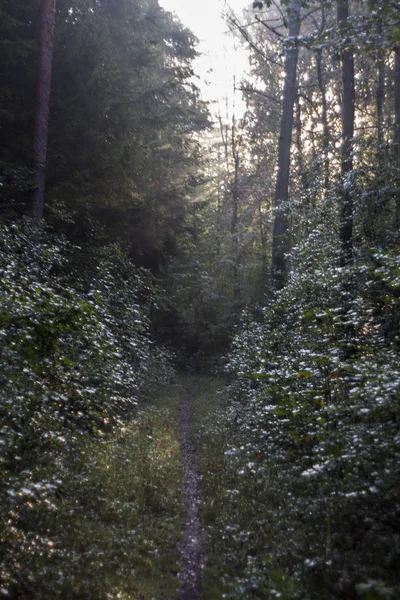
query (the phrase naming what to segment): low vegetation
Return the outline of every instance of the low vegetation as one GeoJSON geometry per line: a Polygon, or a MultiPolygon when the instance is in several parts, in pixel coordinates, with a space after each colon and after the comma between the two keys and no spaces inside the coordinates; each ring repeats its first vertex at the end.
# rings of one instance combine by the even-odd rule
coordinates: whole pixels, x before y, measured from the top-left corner
{"type": "Polygon", "coordinates": [[[291,276],[285,288],[255,314],[245,314],[224,366],[232,381],[215,405],[204,392],[198,408],[199,448],[205,499],[205,518],[209,541],[206,598],[282,598],[286,599],[351,598],[385,599],[399,597],[398,565],[400,556],[399,388],[400,384],[398,336],[398,249],[383,251],[376,248],[359,256],[354,264],[343,269],[336,260],[334,243],[329,247],[315,231],[293,252],[291,276]]]}
{"type": "Polygon", "coordinates": [[[382,454],[371,438],[374,421],[369,416],[366,431],[362,435],[362,418],[352,422],[349,413],[333,434],[334,443],[325,428],[319,429],[316,418],[284,414],[268,392],[248,391],[246,395],[228,394],[220,382],[205,381],[196,400],[197,441],[204,503],[203,512],[206,534],[207,564],[203,596],[205,600],[256,598],[281,598],[285,600],[332,598],[381,600],[398,598],[400,590],[396,585],[399,554],[398,531],[398,482],[395,443],[391,437],[392,424],[374,425],[382,433],[386,429],[386,452],[382,454]],[[361,452],[344,451],[344,441],[351,432],[351,442],[363,447],[361,452]],[[321,444],[329,457],[321,456],[321,444]],[[303,431],[312,427],[313,434],[303,431]]]}
{"type": "Polygon", "coordinates": [[[10,497],[7,530],[2,532],[2,594],[7,597],[42,598],[81,598],[97,600],[111,598],[149,600],[153,598],[177,598],[177,543],[180,538],[183,516],[180,500],[181,488],[181,464],[178,435],[178,409],[183,390],[177,384],[160,391],[141,407],[127,426],[117,428],[113,433],[101,436],[83,435],[74,440],[65,440],[64,446],[52,451],[50,460],[38,461],[29,473],[25,473],[26,485],[10,497]]]}
{"type": "Polygon", "coordinates": [[[160,551],[154,532],[174,548],[175,538],[170,539],[171,522],[179,517],[179,501],[161,489],[164,481],[174,480],[179,491],[179,459],[172,424],[167,429],[169,405],[159,410],[155,405],[144,413],[138,410],[138,398],[172,377],[168,353],[152,343],[149,333],[149,311],[153,298],[151,278],[145,271],[135,268],[115,245],[99,250],[95,257],[84,253],[61,238],[45,232],[35,232],[29,223],[2,227],[0,234],[1,305],[0,320],[2,376],[0,392],[1,488],[0,516],[2,593],[27,597],[53,597],[57,589],[61,595],[72,589],[86,597],[100,598],[101,581],[105,590],[115,584],[116,568],[123,553],[131,569],[149,568],[160,559],[151,555],[160,551]],[[155,513],[160,510],[165,513],[155,529],[155,513]]]}

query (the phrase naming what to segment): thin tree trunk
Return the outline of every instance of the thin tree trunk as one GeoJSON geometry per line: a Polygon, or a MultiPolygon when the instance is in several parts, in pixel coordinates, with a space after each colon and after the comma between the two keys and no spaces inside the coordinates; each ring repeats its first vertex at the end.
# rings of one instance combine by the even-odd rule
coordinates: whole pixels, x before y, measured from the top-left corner
{"type": "MultiPolygon", "coordinates": [[[[294,41],[293,46],[287,51],[285,62],[285,76],[283,92],[282,110],[278,151],[278,166],[275,195],[275,214],[273,228],[272,256],[271,273],[272,279],[271,284],[274,291],[281,289],[285,284],[287,275],[286,254],[289,248],[288,239],[288,210],[287,206],[289,186],[290,157],[293,123],[293,110],[297,92],[297,70],[298,48],[294,41]]],[[[290,0],[287,13],[288,21],[288,35],[292,40],[298,36],[300,31],[300,0],[290,0]]]]}
{"type": "Polygon", "coordinates": [[[323,138],[322,142],[323,150],[324,180],[324,187],[326,191],[329,186],[330,174],[329,155],[329,146],[330,134],[328,122],[328,114],[326,90],[326,86],[324,81],[322,65],[322,51],[318,50],[316,57],[318,85],[321,94],[322,114],[323,138]]]}
{"type": "Polygon", "coordinates": [[[239,250],[238,229],[239,207],[239,173],[241,136],[238,140],[237,138],[236,129],[236,120],[234,114],[232,118],[231,135],[231,149],[234,167],[232,194],[232,206],[231,229],[231,237],[233,248],[233,290],[234,298],[238,298],[240,294],[239,269],[239,250]]]}
{"type": "Polygon", "coordinates": [[[377,27],[378,41],[377,61],[378,71],[378,80],[376,94],[377,124],[378,159],[379,166],[383,166],[384,156],[384,147],[383,124],[383,115],[384,93],[385,66],[384,59],[384,53],[381,47],[382,45],[382,22],[379,22],[377,27]]]}
{"type": "MultiPolygon", "coordinates": [[[[317,50],[316,58],[317,74],[318,85],[321,95],[322,115],[323,137],[322,143],[323,151],[324,188],[326,192],[329,188],[330,176],[329,149],[330,141],[330,131],[328,121],[328,109],[326,85],[323,70],[323,52],[321,48],[317,50]]],[[[321,15],[320,35],[324,33],[326,28],[326,13],[323,0],[320,1],[321,15]]]]}
{"type": "Polygon", "coordinates": [[[395,161],[398,165],[400,162],[400,47],[395,48],[395,68],[394,66],[395,74],[395,115],[394,142],[394,153],[395,161]]]}
{"type": "MultiPolygon", "coordinates": [[[[343,47],[341,51],[343,96],[342,99],[342,148],[341,169],[342,185],[340,205],[340,225],[341,259],[342,267],[353,261],[353,200],[351,176],[353,169],[353,147],[355,104],[354,63],[353,50],[343,47]]],[[[348,25],[349,9],[348,0],[338,0],[337,5],[337,19],[339,28],[344,35],[348,25]]]]}
{"type": "Polygon", "coordinates": [[[232,212],[230,225],[232,249],[232,268],[233,290],[233,297],[238,298],[240,294],[238,259],[238,218],[239,188],[238,180],[239,172],[239,161],[240,163],[239,152],[240,140],[238,141],[236,137],[236,125],[235,116],[232,117],[232,123],[230,131],[228,133],[228,125],[224,124],[220,115],[218,117],[220,128],[221,137],[224,149],[226,168],[226,175],[230,187],[232,203],[232,212]],[[230,165],[233,160],[233,174],[230,165]]]}
{"type": "MultiPolygon", "coordinates": [[[[296,144],[298,165],[300,173],[300,179],[302,183],[303,191],[306,192],[310,188],[306,162],[304,159],[304,149],[302,139],[301,107],[299,95],[296,100],[296,120],[295,124],[296,136],[296,144]]],[[[308,207],[303,207],[306,209],[308,207]]]]}
{"type": "Polygon", "coordinates": [[[44,203],[45,177],[47,152],[49,113],[50,109],[51,79],[56,6],[56,0],[43,0],[42,7],[40,30],[39,51],[39,60],[37,84],[37,92],[35,122],[34,141],[34,179],[36,186],[32,200],[32,213],[35,220],[43,219],[44,203]]]}
{"type": "Polygon", "coordinates": [[[267,257],[267,233],[262,211],[263,205],[263,198],[261,194],[257,194],[256,198],[257,202],[258,221],[260,240],[262,254],[263,266],[266,267],[267,257]]]}
{"type": "Polygon", "coordinates": [[[234,177],[232,193],[232,202],[233,200],[231,223],[231,236],[233,247],[233,289],[234,297],[238,298],[240,294],[239,269],[239,255],[238,232],[238,215],[239,193],[238,181],[239,169],[239,160],[238,149],[236,149],[234,157],[234,177]]]}
{"type": "MultiPolygon", "coordinates": [[[[221,243],[222,221],[222,209],[223,201],[222,203],[223,193],[223,186],[221,186],[221,177],[218,168],[217,175],[217,204],[216,227],[217,235],[216,252],[219,257],[221,253],[221,243]]],[[[220,151],[218,148],[218,155],[217,164],[219,168],[221,160],[220,155],[220,151]]]]}
{"type": "MultiPolygon", "coordinates": [[[[395,102],[395,119],[394,126],[393,149],[393,158],[395,167],[400,168],[400,47],[395,48],[394,73],[394,80],[395,102]]],[[[397,227],[399,227],[400,221],[400,192],[397,192],[396,203],[396,213],[395,218],[397,227]]]]}
{"type": "Polygon", "coordinates": [[[267,233],[262,211],[263,203],[263,199],[261,195],[258,195],[257,200],[258,222],[260,239],[261,247],[261,280],[264,286],[268,279],[268,268],[269,264],[267,258],[268,253],[267,242],[267,233]]]}

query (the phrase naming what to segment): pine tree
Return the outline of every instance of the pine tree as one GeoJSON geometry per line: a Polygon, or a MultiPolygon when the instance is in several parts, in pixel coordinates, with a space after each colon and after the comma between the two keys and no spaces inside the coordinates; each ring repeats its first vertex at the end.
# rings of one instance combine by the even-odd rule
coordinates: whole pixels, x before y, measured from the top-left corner
{"type": "Polygon", "coordinates": [[[55,20],[56,14],[56,0],[43,0],[40,25],[39,56],[35,120],[34,151],[34,177],[36,188],[33,195],[32,204],[32,212],[35,219],[39,220],[43,218],[44,206],[45,178],[46,168],[50,106],[51,82],[55,20]]]}

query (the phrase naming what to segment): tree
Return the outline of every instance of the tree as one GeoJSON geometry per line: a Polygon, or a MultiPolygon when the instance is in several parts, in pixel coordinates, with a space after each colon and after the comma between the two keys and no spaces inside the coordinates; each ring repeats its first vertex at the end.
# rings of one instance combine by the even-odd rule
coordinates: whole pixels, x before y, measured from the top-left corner
{"type": "Polygon", "coordinates": [[[400,48],[396,46],[394,56],[395,65],[394,63],[395,87],[395,118],[394,137],[395,159],[398,165],[400,162],[400,48]]]}
{"type": "MultiPolygon", "coordinates": [[[[355,98],[354,71],[354,61],[353,52],[346,37],[340,41],[341,47],[342,75],[342,136],[341,169],[342,187],[340,205],[340,224],[341,258],[342,265],[351,262],[353,257],[353,216],[354,208],[353,204],[352,183],[354,136],[355,98]]],[[[337,20],[340,33],[344,36],[348,36],[349,6],[348,0],[337,0],[337,20]]]]}
{"type": "Polygon", "coordinates": [[[43,218],[44,204],[45,180],[48,138],[51,86],[51,81],[53,57],[53,48],[56,8],[56,0],[43,0],[40,24],[39,55],[37,83],[37,94],[35,118],[34,145],[34,177],[36,188],[33,194],[32,205],[32,212],[35,219],[39,220],[43,218]]]}
{"type": "Polygon", "coordinates": [[[119,240],[128,250],[134,261],[155,271],[168,260],[175,247],[174,234],[183,224],[186,199],[190,189],[198,153],[195,133],[207,127],[207,112],[196,88],[190,80],[192,74],[191,61],[196,56],[194,36],[156,3],[125,0],[118,2],[97,2],[92,8],[85,2],[61,0],[58,5],[60,15],[55,42],[56,47],[53,86],[53,102],[56,114],[51,124],[49,143],[48,198],[52,211],[57,211],[61,205],[70,214],[77,215],[72,233],[81,244],[87,237],[89,219],[99,224],[110,238],[119,240]]]}
{"type": "Polygon", "coordinates": [[[288,201],[292,135],[294,118],[293,113],[297,92],[298,35],[300,31],[301,21],[300,15],[301,9],[300,0],[291,0],[287,5],[286,10],[276,2],[253,2],[254,8],[265,9],[267,16],[255,14],[255,21],[242,25],[235,16],[229,15],[228,20],[232,28],[238,31],[254,57],[255,62],[261,64],[256,77],[261,78],[268,87],[274,80],[276,68],[282,66],[274,51],[278,48],[284,52],[284,77],[281,101],[277,95],[277,90],[266,91],[260,90],[250,83],[243,88],[247,97],[264,99],[268,106],[268,114],[270,114],[272,101],[275,110],[277,102],[280,109],[279,124],[280,122],[274,200],[274,217],[272,241],[271,276],[271,288],[276,291],[284,286],[287,274],[287,268],[285,256],[289,248],[288,239],[288,201]],[[287,36],[283,33],[287,28],[287,36]]]}
{"type": "Polygon", "coordinates": [[[294,105],[297,93],[296,81],[297,77],[297,70],[298,48],[296,39],[300,31],[300,0],[291,0],[288,5],[287,14],[289,45],[285,58],[284,74],[285,74],[282,97],[282,107],[278,153],[278,161],[275,194],[275,213],[273,231],[272,260],[271,269],[271,283],[274,290],[280,289],[284,286],[287,275],[286,254],[289,248],[287,236],[288,232],[288,209],[287,205],[289,190],[290,155],[292,138],[294,105]]]}
{"type": "MultiPolygon", "coordinates": [[[[156,2],[132,0],[111,1],[58,0],[53,59],[51,101],[46,167],[46,221],[80,245],[91,243],[94,230],[103,238],[118,240],[129,252],[133,260],[156,271],[176,249],[174,234],[183,225],[187,200],[199,151],[196,133],[208,126],[207,110],[193,82],[192,60],[196,55],[194,35],[156,2]]],[[[32,166],[34,154],[33,141],[27,133],[35,130],[35,113],[34,92],[37,61],[37,13],[46,7],[38,0],[29,2],[5,0],[1,3],[0,42],[3,59],[0,64],[0,121],[2,144],[0,148],[0,177],[6,182],[0,189],[3,206],[9,205],[32,214],[32,196],[28,191],[32,186],[32,175],[28,172],[23,183],[19,175],[22,168],[27,172],[32,166]]],[[[43,144],[37,170],[43,181],[43,144]]],[[[36,183],[37,197],[41,187],[36,183]]]]}
{"type": "Polygon", "coordinates": [[[223,119],[221,115],[218,116],[221,140],[224,150],[226,178],[226,185],[229,196],[226,200],[228,205],[231,205],[231,215],[230,230],[232,250],[233,294],[236,299],[239,299],[241,292],[241,285],[239,273],[240,266],[239,219],[239,206],[241,198],[240,181],[240,171],[242,156],[243,129],[246,121],[246,116],[238,122],[235,114],[233,114],[230,127],[223,119]],[[242,131],[237,131],[239,127],[242,131]]]}

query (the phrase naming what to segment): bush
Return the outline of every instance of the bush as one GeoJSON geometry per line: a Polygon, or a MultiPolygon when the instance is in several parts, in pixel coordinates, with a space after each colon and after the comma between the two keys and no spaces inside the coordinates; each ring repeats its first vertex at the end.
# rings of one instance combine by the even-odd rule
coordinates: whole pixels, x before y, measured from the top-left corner
{"type": "Polygon", "coordinates": [[[243,585],[252,585],[254,598],[275,592],[286,598],[320,598],[355,597],[355,593],[365,594],[371,578],[377,583],[373,598],[391,597],[377,591],[380,586],[395,595],[393,586],[398,584],[400,512],[400,445],[399,276],[400,254],[398,249],[362,248],[353,266],[340,267],[335,245],[321,241],[322,230],[313,230],[293,252],[291,277],[286,287],[264,307],[258,320],[248,314],[236,336],[225,369],[237,378],[231,386],[232,402],[227,417],[233,431],[238,425],[242,432],[237,441],[227,448],[227,467],[235,479],[240,472],[232,521],[243,519],[243,505],[250,514],[244,519],[257,524],[259,546],[251,535],[245,553],[250,562],[242,562],[238,571],[243,585]],[[271,572],[276,574],[281,583],[271,582],[271,572]],[[259,548],[268,541],[267,556],[259,548]]]}
{"type": "Polygon", "coordinates": [[[54,511],[62,481],[56,471],[47,468],[61,455],[70,451],[82,436],[101,435],[134,414],[140,390],[149,385],[165,380],[171,373],[168,353],[154,345],[150,338],[149,310],[153,297],[151,278],[144,270],[136,270],[115,245],[99,251],[97,260],[83,261],[81,252],[62,239],[36,229],[28,222],[20,225],[0,225],[0,334],[2,342],[0,348],[0,443],[2,448],[1,471],[1,529],[4,579],[10,578],[18,556],[46,556],[51,550],[51,542],[36,534],[29,514],[39,506],[54,511]],[[77,278],[78,258],[87,266],[77,278]]]}

